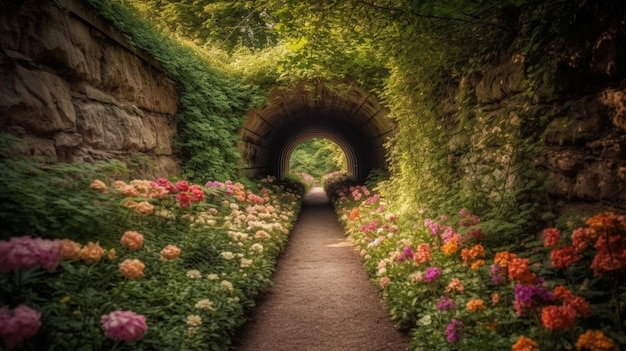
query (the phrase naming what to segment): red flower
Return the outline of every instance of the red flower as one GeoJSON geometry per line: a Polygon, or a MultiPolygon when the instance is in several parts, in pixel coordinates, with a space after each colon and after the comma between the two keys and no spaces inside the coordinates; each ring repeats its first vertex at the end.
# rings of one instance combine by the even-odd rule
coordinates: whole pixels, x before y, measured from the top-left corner
{"type": "Polygon", "coordinates": [[[553,267],[559,269],[564,269],[570,267],[571,265],[580,261],[580,258],[577,253],[573,246],[569,246],[553,250],[550,255],[550,259],[553,267]]]}
{"type": "Polygon", "coordinates": [[[541,319],[543,326],[547,329],[551,331],[569,329],[574,327],[577,322],[576,317],[576,313],[575,309],[568,305],[558,306],[551,305],[543,308],[541,312],[541,319]]]}
{"type": "Polygon", "coordinates": [[[543,230],[544,240],[544,246],[547,247],[553,247],[557,245],[559,243],[560,239],[560,233],[559,229],[555,228],[547,228],[543,230]]]}

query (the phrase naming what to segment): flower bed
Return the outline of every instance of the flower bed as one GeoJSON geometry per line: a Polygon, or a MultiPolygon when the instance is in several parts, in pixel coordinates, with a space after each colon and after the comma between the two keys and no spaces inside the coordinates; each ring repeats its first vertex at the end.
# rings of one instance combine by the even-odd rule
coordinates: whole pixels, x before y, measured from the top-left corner
{"type": "Polygon", "coordinates": [[[490,234],[482,231],[479,217],[461,209],[454,222],[445,216],[436,219],[424,217],[420,223],[400,218],[388,210],[393,206],[364,186],[344,185],[340,178],[327,183],[326,188],[349,237],[356,246],[373,282],[378,285],[392,317],[402,327],[411,330],[411,349],[417,350],[618,350],[626,346],[625,316],[626,304],[626,218],[611,212],[600,213],[587,219],[575,228],[546,228],[541,239],[527,242],[519,246],[492,248],[483,245],[483,240],[490,234]]]}
{"type": "Polygon", "coordinates": [[[103,228],[99,236],[85,240],[79,232],[61,232],[64,238],[44,238],[31,235],[15,235],[0,242],[0,345],[9,350],[224,350],[230,349],[232,335],[245,319],[245,312],[254,305],[254,298],[269,285],[276,258],[283,248],[300,208],[302,192],[268,177],[259,182],[257,191],[236,182],[209,182],[203,186],[182,181],[172,182],[166,179],[106,183],[95,179],[87,191],[91,204],[108,216],[109,228],[103,228]]]}

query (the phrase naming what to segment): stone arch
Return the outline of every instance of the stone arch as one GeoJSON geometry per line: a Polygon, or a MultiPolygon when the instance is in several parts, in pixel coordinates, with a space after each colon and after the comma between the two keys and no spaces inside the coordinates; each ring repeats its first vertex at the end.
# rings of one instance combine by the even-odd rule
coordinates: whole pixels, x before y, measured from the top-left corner
{"type": "Polygon", "coordinates": [[[250,177],[269,175],[283,177],[288,168],[289,156],[293,150],[300,142],[313,137],[326,138],[338,144],[346,154],[350,174],[363,182],[372,169],[387,169],[384,145],[395,130],[395,126],[387,116],[387,111],[380,105],[375,97],[358,87],[331,89],[322,83],[312,88],[299,85],[272,93],[267,103],[260,108],[249,112],[246,120],[239,132],[241,152],[244,164],[242,175],[250,177]]]}

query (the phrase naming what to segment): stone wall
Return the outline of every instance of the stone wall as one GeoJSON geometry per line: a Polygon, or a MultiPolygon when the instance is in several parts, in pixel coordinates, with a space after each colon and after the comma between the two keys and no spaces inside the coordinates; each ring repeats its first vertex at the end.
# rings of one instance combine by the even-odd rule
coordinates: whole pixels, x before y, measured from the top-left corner
{"type": "MultiPolygon", "coordinates": [[[[545,180],[547,211],[552,211],[558,216],[576,212],[589,212],[608,209],[626,212],[626,44],[626,32],[612,30],[611,35],[605,32],[589,43],[587,56],[592,58],[586,62],[566,63],[559,66],[555,72],[547,72],[540,87],[535,90],[530,108],[526,97],[522,97],[524,80],[526,79],[524,57],[515,54],[500,65],[485,69],[481,76],[472,81],[468,78],[464,83],[471,86],[472,97],[487,122],[479,127],[483,132],[493,134],[482,139],[493,138],[494,130],[501,132],[507,124],[523,125],[525,118],[533,118],[541,129],[532,131],[541,143],[542,152],[533,162],[545,180]]],[[[469,154],[454,154],[453,161],[461,165],[478,156],[469,154]]],[[[496,143],[491,151],[494,155],[506,145],[496,143]]],[[[450,143],[452,150],[459,149],[457,140],[450,143]]],[[[446,108],[453,114],[454,102],[446,108]]],[[[477,134],[474,130],[471,135],[475,142],[477,134]]],[[[456,96],[463,89],[454,88],[456,96]]],[[[503,162],[491,158],[491,162],[503,162]]],[[[513,137],[520,137],[520,131],[513,137]]]]}
{"type": "Polygon", "coordinates": [[[139,168],[147,175],[166,176],[180,174],[180,163],[171,141],[176,132],[176,125],[171,118],[178,110],[178,98],[175,85],[150,57],[131,47],[122,36],[77,0],[66,0],[57,2],[32,0],[19,0],[3,4],[0,13],[0,129],[20,135],[26,141],[31,155],[45,155],[63,162],[87,162],[116,159],[139,168]]]}

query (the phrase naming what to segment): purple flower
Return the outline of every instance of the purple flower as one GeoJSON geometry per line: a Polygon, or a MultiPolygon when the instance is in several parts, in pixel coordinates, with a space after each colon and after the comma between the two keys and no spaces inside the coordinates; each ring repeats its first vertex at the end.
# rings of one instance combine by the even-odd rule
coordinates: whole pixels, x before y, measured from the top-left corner
{"type": "Polygon", "coordinates": [[[454,343],[458,341],[463,337],[462,328],[464,327],[464,323],[453,318],[446,328],[445,334],[446,334],[447,341],[451,343],[454,343]]]}
{"type": "Polygon", "coordinates": [[[539,286],[527,286],[520,284],[516,284],[514,290],[515,300],[524,305],[529,306],[534,302],[542,303],[554,301],[554,296],[551,292],[544,288],[539,286]]]}
{"type": "Polygon", "coordinates": [[[455,302],[447,296],[445,296],[437,303],[437,307],[440,312],[443,312],[447,310],[455,309],[457,306],[455,302]]]}
{"type": "Polygon", "coordinates": [[[501,270],[501,269],[497,264],[496,266],[495,264],[491,266],[491,270],[492,276],[491,278],[492,280],[495,284],[500,285],[504,282],[500,274],[501,270]]]}
{"type": "Polygon", "coordinates": [[[424,278],[424,282],[425,281],[429,283],[432,282],[436,280],[440,277],[441,273],[441,268],[437,267],[430,267],[425,270],[424,278]]]}

